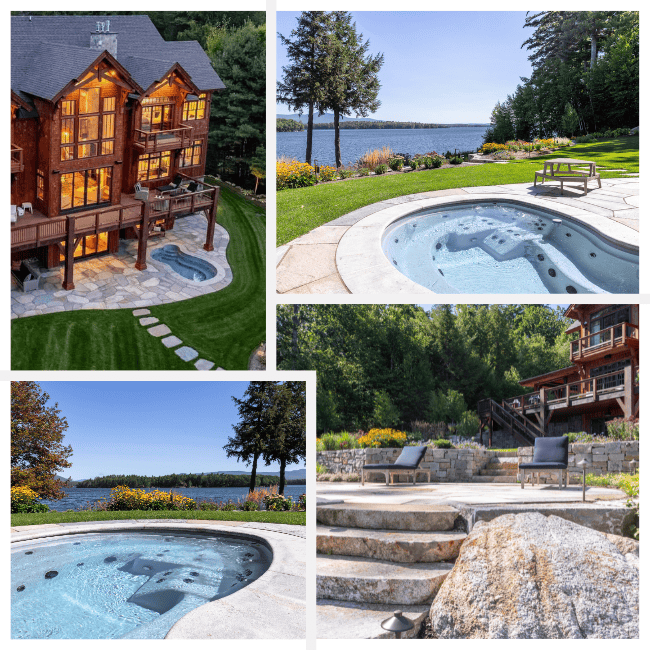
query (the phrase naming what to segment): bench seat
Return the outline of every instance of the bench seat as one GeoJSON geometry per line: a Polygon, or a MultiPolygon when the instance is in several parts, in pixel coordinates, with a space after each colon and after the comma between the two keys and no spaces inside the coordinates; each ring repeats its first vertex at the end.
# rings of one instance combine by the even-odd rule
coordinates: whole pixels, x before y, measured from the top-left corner
{"type": "Polygon", "coordinates": [[[430,469],[420,469],[419,466],[425,455],[428,448],[427,446],[410,446],[404,448],[394,464],[368,464],[363,466],[361,471],[362,487],[365,483],[365,472],[380,472],[385,475],[386,485],[389,485],[389,476],[392,484],[392,478],[394,474],[412,474],[413,478],[413,484],[416,484],[416,474],[419,472],[428,474],[427,482],[430,482],[430,469]]]}

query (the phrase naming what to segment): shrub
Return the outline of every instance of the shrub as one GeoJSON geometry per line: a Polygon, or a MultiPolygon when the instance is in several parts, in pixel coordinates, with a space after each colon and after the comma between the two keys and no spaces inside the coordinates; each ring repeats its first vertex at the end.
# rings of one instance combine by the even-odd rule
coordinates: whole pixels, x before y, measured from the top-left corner
{"type": "Polygon", "coordinates": [[[272,496],[265,497],[264,502],[266,509],[270,511],[287,511],[292,509],[293,503],[292,499],[284,497],[283,495],[274,495],[272,496]]]}
{"type": "Polygon", "coordinates": [[[413,158],[411,158],[409,162],[412,171],[416,171],[419,167],[420,163],[419,159],[413,158]]]}
{"type": "Polygon", "coordinates": [[[445,160],[443,157],[439,156],[435,156],[431,158],[430,157],[431,163],[431,168],[440,168],[445,160]]]}
{"type": "Polygon", "coordinates": [[[148,510],[195,510],[197,505],[193,499],[171,492],[166,492],[155,489],[148,492],[142,489],[136,489],[125,486],[117,486],[112,488],[110,498],[98,504],[96,509],[111,511],[148,510]]]}
{"type": "Polygon", "coordinates": [[[509,151],[499,151],[494,154],[494,159],[501,160],[513,160],[515,159],[515,155],[509,151]]]}
{"type": "Polygon", "coordinates": [[[222,505],[220,509],[220,510],[225,511],[233,511],[237,508],[236,504],[231,501],[228,501],[228,502],[222,505]]]}
{"type": "Polygon", "coordinates": [[[590,443],[596,441],[602,441],[607,440],[603,437],[599,436],[594,436],[588,433],[584,432],[570,432],[565,434],[569,439],[569,444],[576,443],[590,443]]]}
{"type": "Polygon", "coordinates": [[[331,181],[337,178],[338,173],[336,167],[326,166],[322,166],[319,171],[318,180],[320,182],[326,182],[331,181]]]}
{"type": "Polygon", "coordinates": [[[370,175],[370,169],[366,167],[362,167],[358,169],[358,172],[359,176],[366,177],[370,175]]]}
{"type": "Polygon", "coordinates": [[[639,440],[639,426],[638,419],[631,419],[617,418],[606,423],[607,427],[608,437],[614,440],[639,440]]]}
{"type": "Polygon", "coordinates": [[[251,501],[247,500],[241,504],[240,509],[244,511],[259,511],[260,509],[260,504],[255,501],[251,501]]]}
{"type": "Polygon", "coordinates": [[[398,408],[393,402],[385,389],[375,392],[374,401],[373,420],[376,425],[380,427],[389,427],[397,425],[400,421],[400,412],[398,408]]]}
{"type": "Polygon", "coordinates": [[[462,157],[458,156],[454,156],[449,160],[450,164],[457,165],[462,163],[463,161],[462,157]]]}
{"type": "Polygon", "coordinates": [[[477,414],[472,411],[467,411],[462,414],[456,429],[456,434],[464,438],[468,438],[474,436],[479,430],[480,424],[480,420],[477,414]]]}
{"type": "Polygon", "coordinates": [[[39,502],[39,494],[27,486],[15,486],[11,488],[11,513],[36,513],[49,512],[49,506],[39,502]]]}
{"type": "Polygon", "coordinates": [[[445,449],[453,448],[455,446],[449,440],[445,439],[439,439],[432,441],[432,445],[436,447],[436,448],[445,449]]]}
{"type": "Polygon", "coordinates": [[[354,171],[344,168],[340,168],[338,171],[338,175],[340,179],[345,179],[349,178],[354,175],[354,171]]]}
{"type": "Polygon", "coordinates": [[[380,164],[375,167],[374,172],[375,170],[375,174],[380,175],[386,173],[388,170],[388,166],[385,164],[380,164]]]}
{"type": "Polygon", "coordinates": [[[320,441],[322,446],[322,450],[328,451],[332,451],[337,449],[338,440],[338,436],[333,433],[326,433],[321,436],[320,441]]]}
{"type": "Polygon", "coordinates": [[[316,471],[317,475],[325,474],[327,471],[327,467],[319,463],[316,463],[316,471]]]}
{"type": "Polygon", "coordinates": [[[278,191],[283,189],[312,186],[317,182],[314,167],[306,163],[301,163],[295,160],[289,162],[281,161],[276,161],[276,188],[278,191]]]}
{"type": "Polygon", "coordinates": [[[404,159],[400,157],[395,157],[397,158],[393,158],[389,159],[388,164],[391,170],[396,171],[401,171],[404,165],[404,159]]]}
{"type": "Polygon", "coordinates": [[[348,432],[343,432],[335,436],[336,449],[354,449],[359,447],[358,441],[356,437],[348,432]]]}
{"type": "Polygon", "coordinates": [[[508,149],[508,146],[505,144],[500,144],[492,142],[489,142],[482,145],[480,152],[484,154],[489,154],[498,151],[503,151],[508,149]]]}
{"type": "Polygon", "coordinates": [[[361,448],[373,447],[378,448],[399,447],[403,447],[407,441],[407,437],[405,433],[389,428],[383,429],[372,429],[366,434],[358,439],[358,443],[361,448]]]}

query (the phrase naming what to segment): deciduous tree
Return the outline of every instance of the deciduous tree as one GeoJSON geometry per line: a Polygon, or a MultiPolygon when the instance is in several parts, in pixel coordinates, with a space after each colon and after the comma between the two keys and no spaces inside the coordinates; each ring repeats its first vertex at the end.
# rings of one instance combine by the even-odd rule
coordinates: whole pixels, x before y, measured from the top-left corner
{"type": "Polygon", "coordinates": [[[55,477],[57,472],[72,465],[67,459],[72,453],[72,447],[63,445],[64,433],[68,426],[66,419],[60,415],[58,404],[47,406],[49,395],[42,390],[38,383],[29,381],[11,381],[11,486],[27,486],[37,492],[41,498],[59,499],[65,496],[61,481],[55,477]]]}

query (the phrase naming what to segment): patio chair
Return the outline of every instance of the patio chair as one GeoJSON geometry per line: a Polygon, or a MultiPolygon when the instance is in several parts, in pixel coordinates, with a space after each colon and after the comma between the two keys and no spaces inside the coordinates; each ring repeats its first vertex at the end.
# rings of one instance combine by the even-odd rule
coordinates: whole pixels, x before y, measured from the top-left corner
{"type": "Polygon", "coordinates": [[[364,465],[361,472],[362,486],[365,484],[365,472],[380,472],[384,474],[386,479],[386,485],[389,485],[389,475],[392,483],[392,475],[397,474],[412,474],[413,478],[413,484],[416,484],[416,475],[418,472],[427,473],[428,477],[427,481],[430,482],[430,469],[419,469],[419,466],[425,455],[428,448],[427,446],[408,446],[404,448],[394,464],[372,464],[364,465]]]}
{"type": "Polygon", "coordinates": [[[544,471],[551,472],[558,471],[558,486],[560,489],[567,484],[568,464],[568,436],[562,436],[560,437],[540,437],[535,439],[533,461],[529,463],[523,463],[519,465],[521,486],[522,490],[524,487],[526,471],[532,472],[533,476],[537,472],[537,482],[539,485],[539,474],[544,471]]]}
{"type": "Polygon", "coordinates": [[[135,190],[134,198],[138,200],[147,201],[149,200],[149,188],[145,187],[143,188],[139,182],[135,184],[134,190],[135,190]]]}
{"type": "Polygon", "coordinates": [[[183,175],[177,174],[174,178],[170,184],[158,187],[157,189],[161,192],[171,192],[180,189],[181,184],[183,180],[183,175]]]}

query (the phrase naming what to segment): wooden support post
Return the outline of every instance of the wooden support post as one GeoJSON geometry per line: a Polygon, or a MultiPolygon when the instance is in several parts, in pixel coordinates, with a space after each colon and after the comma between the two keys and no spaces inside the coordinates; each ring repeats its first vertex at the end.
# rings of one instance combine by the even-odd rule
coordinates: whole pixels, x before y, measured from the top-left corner
{"type": "Polygon", "coordinates": [[[634,398],[634,389],[632,373],[632,366],[630,364],[624,368],[624,417],[629,418],[633,416],[634,412],[633,400],[634,398]]]}
{"type": "Polygon", "coordinates": [[[143,204],[143,206],[139,240],[138,245],[137,262],[136,260],[135,268],[141,271],[147,268],[146,260],[147,246],[149,230],[149,213],[150,209],[149,204],[146,200],[143,204]]]}
{"type": "Polygon", "coordinates": [[[216,186],[214,194],[212,207],[209,212],[206,236],[206,241],[203,250],[210,251],[214,250],[213,242],[217,211],[218,202],[220,194],[220,188],[216,186]]]}
{"type": "Polygon", "coordinates": [[[69,217],[68,216],[66,226],[65,266],[64,271],[63,289],[68,290],[72,290],[75,288],[74,281],[74,259],[75,237],[75,217],[69,217]]]}

